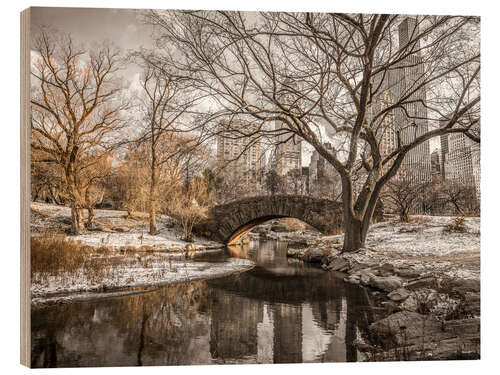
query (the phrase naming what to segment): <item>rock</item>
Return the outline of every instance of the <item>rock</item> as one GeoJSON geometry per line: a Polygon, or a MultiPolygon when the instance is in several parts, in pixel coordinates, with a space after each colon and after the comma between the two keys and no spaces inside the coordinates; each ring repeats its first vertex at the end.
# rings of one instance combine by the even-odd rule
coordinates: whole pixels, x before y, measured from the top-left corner
{"type": "Polygon", "coordinates": [[[388,298],[395,302],[400,302],[406,300],[410,295],[410,294],[406,289],[402,288],[399,288],[393,291],[388,294],[388,298]]]}
{"type": "Polygon", "coordinates": [[[367,264],[358,262],[353,260],[353,261],[350,262],[350,268],[348,272],[351,273],[358,273],[358,272],[369,268],[369,265],[367,264]]]}
{"type": "Polygon", "coordinates": [[[385,277],[373,276],[375,277],[370,278],[369,285],[387,292],[391,292],[401,287],[402,286],[402,282],[399,278],[395,276],[391,276],[385,277]]]}
{"type": "Polygon", "coordinates": [[[408,311],[430,311],[435,304],[438,298],[438,294],[434,289],[424,288],[410,293],[410,296],[400,304],[401,308],[408,311]]]}
{"type": "Polygon", "coordinates": [[[395,267],[391,264],[389,263],[385,263],[381,266],[377,267],[378,274],[383,277],[385,277],[394,275],[395,271],[395,267]]]}
{"type": "Polygon", "coordinates": [[[372,278],[376,276],[372,274],[370,269],[366,269],[364,270],[359,271],[361,284],[365,286],[369,286],[372,278]]]}
{"type": "Polygon", "coordinates": [[[396,312],[401,311],[399,307],[395,302],[391,301],[383,301],[382,304],[386,310],[388,314],[392,314],[396,312]]]}
{"type": "Polygon", "coordinates": [[[395,272],[398,276],[406,278],[418,278],[421,274],[421,272],[414,270],[410,268],[397,268],[395,272]]]}
{"type": "Polygon", "coordinates": [[[349,268],[349,263],[345,258],[341,257],[336,257],[332,259],[328,265],[328,269],[335,271],[344,272],[348,270],[349,268]]]}
{"type": "Polygon", "coordinates": [[[289,232],[289,231],[285,226],[278,224],[271,226],[270,230],[276,233],[285,232],[289,232]]]}
{"type": "Polygon", "coordinates": [[[355,278],[351,276],[352,277],[344,278],[344,282],[346,282],[350,284],[357,285],[361,284],[360,283],[359,279],[355,278]]]}
{"type": "Polygon", "coordinates": [[[441,332],[441,323],[427,316],[419,314],[415,312],[406,311],[402,311],[390,315],[387,317],[371,324],[369,328],[370,335],[384,347],[393,347],[415,343],[423,337],[428,337],[430,333],[441,332]]]}
{"type": "Polygon", "coordinates": [[[287,251],[287,257],[299,258],[297,257],[302,256],[303,250],[294,248],[288,248],[287,251]]]}
{"type": "Polygon", "coordinates": [[[428,277],[424,277],[414,280],[407,282],[406,287],[409,290],[416,290],[424,288],[433,288],[437,285],[437,281],[435,277],[429,276],[428,277]]]}
{"type": "Polygon", "coordinates": [[[306,248],[306,247],[310,246],[312,241],[306,240],[308,239],[303,238],[293,239],[293,238],[288,240],[288,245],[289,249],[290,247],[298,249],[306,248]]]}
{"type": "Polygon", "coordinates": [[[89,225],[87,225],[87,230],[92,231],[104,231],[104,226],[103,228],[102,224],[95,222],[94,222],[89,225]]]}
{"type": "Polygon", "coordinates": [[[129,232],[130,230],[130,228],[125,226],[115,226],[114,228],[113,226],[113,230],[115,230],[117,232],[129,232]]]}
{"type": "Polygon", "coordinates": [[[367,343],[361,338],[356,338],[353,342],[353,344],[352,345],[362,352],[372,352],[376,350],[373,346],[367,343]]]}
{"type": "Polygon", "coordinates": [[[453,289],[454,290],[463,294],[467,292],[480,292],[480,280],[474,279],[458,279],[454,280],[450,283],[453,289]]]}
{"type": "Polygon", "coordinates": [[[308,248],[304,253],[303,257],[302,259],[307,262],[314,263],[321,263],[323,258],[326,254],[325,255],[325,250],[320,248],[308,248]]]}
{"type": "Polygon", "coordinates": [[[394,348],[402,349],[383,353],[388,355],[383,358],[387,360],[458,359],[479,359],[479,347],[480,323],[479,319],[468,319],[440,322],[430,317],[413,312],[403,311],[392,314],[385,318],[371,324],[369,330],[370,344],[379,344],[386,350],[394,348]]]}

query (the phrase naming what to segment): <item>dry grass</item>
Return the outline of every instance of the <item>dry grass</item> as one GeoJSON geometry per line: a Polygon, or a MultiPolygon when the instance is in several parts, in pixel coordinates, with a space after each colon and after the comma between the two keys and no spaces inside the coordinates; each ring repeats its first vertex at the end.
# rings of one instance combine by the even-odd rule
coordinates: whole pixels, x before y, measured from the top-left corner
{"type": "Polygon", "coordinates": [[[97,248],[92,247],[71,241],[67,241],[63,235],[51,234],[45,234],[31,238],[31,273],[32,281],[36,282],[44,280],[51,276],[64,277],[69,277],[74,274],[82,272],[87,278],[97,280],[102,279],[105,275],[106,269],[109,263],[103,255],[108,255],[112,251],[104,246],[97,248]]]}

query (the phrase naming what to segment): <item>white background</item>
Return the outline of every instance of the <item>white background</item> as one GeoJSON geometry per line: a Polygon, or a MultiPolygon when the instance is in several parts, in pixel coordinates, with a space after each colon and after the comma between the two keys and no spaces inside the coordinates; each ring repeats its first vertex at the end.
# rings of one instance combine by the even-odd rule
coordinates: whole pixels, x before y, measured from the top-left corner
{"type": "Polygon", "coordinates": [[[0,332],[0,369],[3,374],[23,374],[33,371],[19,365],[19,245],[20,229],[19,220],[20,150],[19,89],[20,85],[19,26],[20,12],[30,6],[61,6],[86,7],[216,9],[249,10],[277,10],[355,12],[363,13],[374,12],[420,14],[481,15],[482,57],[482,179],[481,183],[482,209],[481,246],[482,296],[482,361],[419,362],[403,363],[366,363],[275,365],[246,365],[173,367],[68,369],[56,370],[36,370],[37,374],[55,373],[134,374],[138,371],[145,374],[158,374],[168,372],[183,374],[223,375],[237,372],[242,374],[287,372],[303,374],[309,372],[326,374],[345,372],[352,374],[385,374],[394,372],[419,375],[431,373],[478,374],[498,373],[500,368],[499,337],[499,247],[496,240],[500,230],[498,169],[500,138],[498,115],[500,111],[499,79],[500,53],[500,13],[495,1],[419,0],[408,2],[399,0],[369,1],[273,0],[233,1],[227,0],[216,0],[208,2],[189,0],[157,1],[149,0],[109,0],[105,2],[93,0],[38,1],[33,2],[23,1],[4,3],[1,14],[1,57],[0,118],[0,190],[0,244],[0,307],[2,328],[0,332]]]}

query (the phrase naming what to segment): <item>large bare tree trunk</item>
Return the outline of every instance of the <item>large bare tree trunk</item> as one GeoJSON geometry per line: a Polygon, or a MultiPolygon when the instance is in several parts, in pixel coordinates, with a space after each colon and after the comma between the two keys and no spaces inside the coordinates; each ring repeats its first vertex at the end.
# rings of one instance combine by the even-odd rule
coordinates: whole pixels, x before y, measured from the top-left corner
{"type": "Polygon", "coordinates": [[[89,227],[93,225],[95,216],[94,213],[94,207],[91,205],[90,204],[87,208],[88,213],[87,222],[87,226],[89,226],[89,227]]]}
{"type": "Polygon", "coordinates": [[[350,252],[355,251],[363,247],[365,239],[363,236],[362,221],[356,218],[351,217],[346,220],[346,215],[344,215],[344,232],[345,230],[344,237],[343,252],[350,252]]]}
{"type": "Polygon", "coordinates": [[[83,229],[83,224],[81,212],[81,209],[79,208],[74,204],[71,207],[71,234],[77,235],[82,233],[83,229]]]}
{"type": "MultiPolygon", "coordinates": [[[[150,210],[150,215],[149,213],[150,223],[149,222],[150,229],[149,234],[154,235],[158,234],[157,233],[157,226],[156,217],[156,213],[154,208],[153,208],[151,209],[150,210]]],[[[153,202],[150,203],[153,204],[153,202]]]]}
{"type": "Polygon", "coordinates": [[[344,239],[343,252],[350,252],[358,250],[365,246],[366,238],[377,203],[380,194],[381,186],[377,184],[371,192],[361,193],[362,197],[358,202],[360,207],[353,209],[352,202],[352,185],[350,181],[346,179],[343,182],[343,191],[342,198],[343,202],[344,230],[344,239]]]}

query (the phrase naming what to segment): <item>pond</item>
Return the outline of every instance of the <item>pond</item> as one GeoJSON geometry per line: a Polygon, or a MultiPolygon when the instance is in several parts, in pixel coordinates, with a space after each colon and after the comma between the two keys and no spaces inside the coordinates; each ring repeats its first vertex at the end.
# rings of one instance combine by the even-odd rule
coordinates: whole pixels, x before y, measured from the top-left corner
{"type": "Polygon", "coordinates": [[[217,279],[168,285],[154,292],[46,307],[32,310],[32,367],[130,366],[141,365],[181,365],[198,364],[334,362],[357,361],[363,358],[352,344],[374,319],[369,299],[364,289],[344,283],[342,279],[334,274],[286,257],[286,243],[278,241],[252,241],[247,245],[228,248],[228,254],[214,258],[199,260],[223,263],[231,256],[248,258],[256,262],[256,267],[249,271],[217,279]]]}

